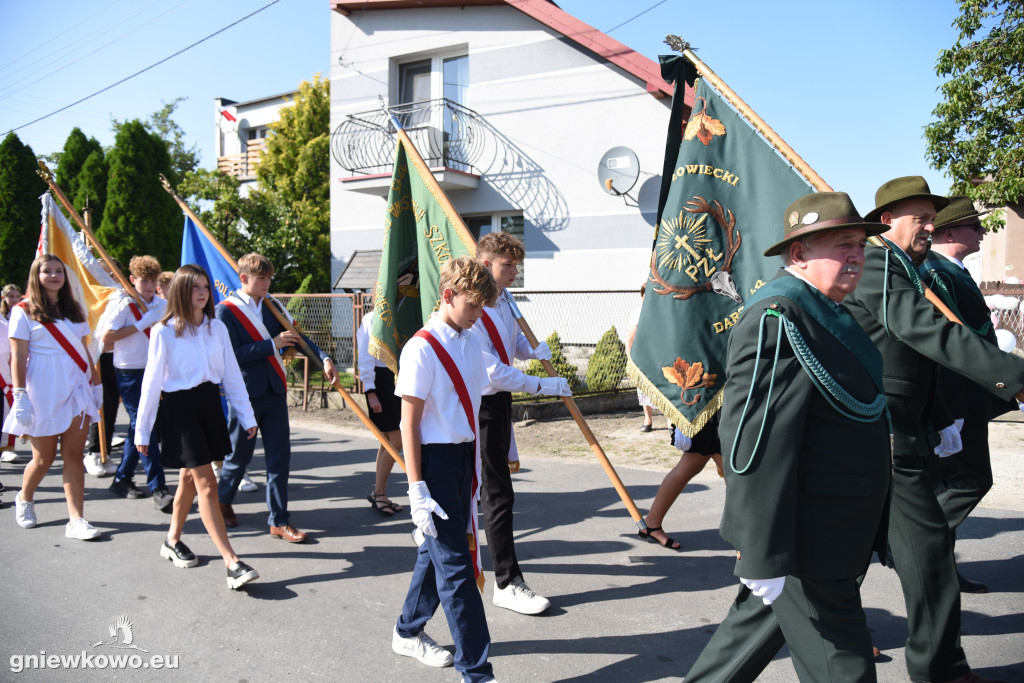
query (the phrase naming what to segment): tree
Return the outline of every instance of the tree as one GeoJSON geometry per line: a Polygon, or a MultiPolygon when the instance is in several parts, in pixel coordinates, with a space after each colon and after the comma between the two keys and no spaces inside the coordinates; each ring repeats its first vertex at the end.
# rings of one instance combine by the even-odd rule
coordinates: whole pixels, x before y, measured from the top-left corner
{"type": "MultiPolygon", "coordinates": [[[[960,31],[956,45],[940,53],[936,65],[936,74],[948,79],[941,87],[943,99],[932,113],[938,119],[926,126],[927,156],[933,168],[946,171],[953,179],[951,194],[965,194],[991,207],[1021,202],[1024,197],[1024,87],[1024,5],[1018,0],[958,0],[961,14],[952,25],[960,31]]],[[[1002,219],[996,215],[989,225],[1002,225],[1002,219]]]]}
{"type": "Polygon", "coordinates": [[[98,240],[113,257],[126,264],[133,255],[149,254],[157,258],[166,269],[179,262],[183,224],[182,212],[161,186],[158,174],[171,175],[171,162],[166,143],[157,135],[148,131],[139,120],[122,123],[108,158],[109,168],[106,205],[104,209],[102,222],[96,232],[98,240]]]}
{"type": "MultiPolygon", "coordinates": [[[[185,133],[172,117],[179,104],[188,98],[178,97],[169,103],[164,103],[163,107],[149,116],[147,120],[142,123],[148,131],[155,134],[166,143],[171,162],[170,166],[171,172],[168,176],[172,183],[185,177],[186,173],[193,172],[198,168],[200,156],[198,146],[194,144],[190,147],[186,147],[185,140],[185,133]]],[[[113,119],[112,124],[115,134],[119,133],[126,122],[113,119]]]]}
{"type": "Polygon", "coordinates": [[[0,276],[4,283],[15,282],[23,291],[39,237],[41,209],[39,197],[47,190],[47,184],[35,173],[38,167],[35,155],[30,147],[22,143],[14,132],[8,134],[0,144],[0,276]]]}
{"type": "Polygon", "coordinates": [[[102,149],[97,149],[88,156],[81,168],[76,178],[77,192],[70,198],[76,208],[84,217],[86,208],[90,208],[90,226],[95,227],[101,223],[106,200],[109,166],[102,149]]]}
{"type": "Polygon", "coordinates": [[[249,224],[248,229],[254,248],[260,243],[260,250],[274,262],[277,273],[275,290],[294,292],[306,275],[312,274],[312,291],[322,292],[330,289],[330,239],[329,132],[330,104],[329,81],[317,74],[311,82],[303,81],[293,104],[280,109],[280,120],[270,126],[272,133],[267,140],[267,147],[257,171],[259,186],[250,196],[252,202],[262,204],[263,222],[249,224]]]}
{"type": "MultiPolygon", "coordinates": [[[[101,145],[95,137],[87,138],[80,128],[74,127],[66,140],[63,148],[58,157],[59,161],[55,174],[55,182],[72,202],[80,213],[85,204],[85,195],[83,195],[82,205],[78,203],[79,185],[79,176],[88,158],[97,151],[102,159],[103,155],[103,150],[101,145]]],[[[104,197],[95,195],[88,197],[90,206],[103,203],[104,197]]]]}
{"type": "MultiPolygon", "coordinates": [[[[567,381],[571,389],[575,391],[580,384],[580,380],[577,366],[568,362],[563,354],[560,337],[557,331],[553,331],[546,340],[551,352],[551,357],[550,361],[556,373],[567,381]]],[[[526,371],[527,374],[539,377],[549,377],[541,361],[531,360],[526,371]]]]}

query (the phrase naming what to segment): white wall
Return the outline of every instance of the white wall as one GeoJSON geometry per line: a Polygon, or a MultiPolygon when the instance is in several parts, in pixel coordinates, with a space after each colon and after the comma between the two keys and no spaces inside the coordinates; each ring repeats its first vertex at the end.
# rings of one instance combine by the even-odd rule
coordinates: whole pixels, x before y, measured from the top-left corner
{"type": "MultiPolygon", "coordinates": [[[[642,184],[661,170],[670,102],[647,94],[644,82],[607,63],[509,6],[371,11],[359,14],[358,26],[342,14],[332,13],[331,44],[332,132],[347,114],[376,109],[378,93],[388,101],[396,99],[396,55],[418,55],[464,45],[469,56],[470,87],[466,104],[496,130],[497,150],[483,165],[480,188],[449,194],[460,213],[475,214],[522,209],[526,221],[526,289],[635,289],[643,281],[654,232],[635,203],[642,184]],[[609,195],[599,186],[597,164],[608,148],[629,146],[639,157],[642,174],[629,199],[609,195]]],[[[332,247],[335,279],[354,250],[381,247],[384,199],[345,190],[337,179],[351,175],[332,158],[332,247]]],[[[656,210],[657,180],[645,187],[643,207],[650,215],[656,210]]]]}

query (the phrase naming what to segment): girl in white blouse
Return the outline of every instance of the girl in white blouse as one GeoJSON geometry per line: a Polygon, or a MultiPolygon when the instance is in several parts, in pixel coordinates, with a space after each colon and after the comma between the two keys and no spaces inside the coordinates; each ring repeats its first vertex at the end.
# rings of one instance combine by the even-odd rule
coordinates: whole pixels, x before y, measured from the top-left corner
{"type": "Polygon", "coordinates": [[[169,287],[167,311],[162,321],[152,327],[146,368],[143,380],[135,437],[139,453],[148,454],[149,438],[156,423],[161,447],[161,464],[166,468],[180,468],[179,484],[174,498],[171,525],[159,554],[181,568],[194,567],[199,561],[180,538],[190,508],[198,493],[200,517],[227,566],[227,585],[234,590],[259,577],[258,572],[240,560],[230,545],[217,496],[217,483],[211,463],[230,452],[231,448],[217,384],[222,384],[228,398],[238,413],[250,439],[254,437],[258,428],[225,325],[215,318],[209,278],[202,266],[187,264],[176,271],[169,287]]]}
{"type": "Polygon", "coordinates": [[[83,540],[96,539],[101,533],[83,519],[84,483],[83,451],[90,419],[98,419],[98,405],[93,386],[100,382],[88,350],[89,327],[82,309],[74,299],[63,262],[56,255],[44,254],[34,260],[30,269],[26,300],[13,308],[9,328],[14,405],[2,428],[9,434],[31,436],[33,458],[24,470],[22,488],[16,497],[16,521],[22,528],[33,528],[37,523],[33,499],[36,490],[54,461],[59,441],[61,447],[63,484],[69,515],[65,537],[83,540]]]}

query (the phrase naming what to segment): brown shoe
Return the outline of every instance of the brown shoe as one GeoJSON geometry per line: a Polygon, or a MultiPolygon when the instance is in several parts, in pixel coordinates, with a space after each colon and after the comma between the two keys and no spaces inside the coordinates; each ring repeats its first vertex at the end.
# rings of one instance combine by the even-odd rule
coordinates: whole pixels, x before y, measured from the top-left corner
{"type": "Polygon", "coordinates": [[[220,503],[220,507],[226,528],[234,528],[240,525],[231,505],[222,503],[220,503]]]}
{"type": "Polygon", "coordinates": [[[298,530],[289,523],[280,527],[270,526],[270,536],[281,538],[291,543],[303,543],[307,538],[307,534],[298,530]]]}
{"type": "MultiPolygon", "coordinates": [[[[1000,679],[992,679],[980,676],[972,671],[946,683],[1008,683],[1007,681],[1000,679]]],[[[925,683],[923,679],[915,679],[910,679],[916,683],[925,683]]]]}

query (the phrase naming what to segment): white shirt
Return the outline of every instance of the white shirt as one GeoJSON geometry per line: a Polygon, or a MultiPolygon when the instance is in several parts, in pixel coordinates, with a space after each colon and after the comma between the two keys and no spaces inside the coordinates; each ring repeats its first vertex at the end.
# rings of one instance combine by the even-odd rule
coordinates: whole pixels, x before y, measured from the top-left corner
{"type": "Polygon", "coordinates": [[[174,326],[175,318],[170,318],[165,325],[159,323],[152,328],[136,426],[135,443],[147,445],[155,422],[161,392],[173,392],[192,388],[206,382],[222,385],[230,403],[238,413],[243,428],[248,429],[257,425],[245,385],[225,325],[217,319],[210,319],[195,332],[184,331],[180,337],[176,336],[174,326]]]}
{"type": "MultiPolygon", "coordinates": [[[[483,351],[488,381],[483,391],[483,395],[492,395],[502,391],[538,393],[540,388],[539,378],[526,374],[513,366],[504,364],[493,343],[482,318],[475,323],[470,332],[478,341],[483,351]]],[[[484,311],[491,317],[510,363],[515,358],[526,360],[534,358],[532,346],[522,333],[508,304],[499,300],[498,304],[495,308],[485,307],[484,311]]]]}
{"type": "Polygon", "coordinates": [[[932,249],[932,252],[954,263],[958,266],[963,270],[967,270],[963,262],[956,258],[934,249],[932,249]]]}
{"type": "Polygon", "coordinates": [[[364,386],[364,393],[375,389],[375,368],[386,367],[384,363],[370,354],[369,349],[371,326],[376,313],[372,311],[363,317],[356,334],[356,344],[358,356],[357,369],[359,377],[364,386]]]}
{"type": "MultiPolygon", "coordinates": [[[[113,360],[115,368],[136,370],[145,368],[148,357],[149,338],[142,332],[130,334],[114,343],[113,360]]],[[[128,296],[122,296],[108,304],[97,326],[97,338],[109,330],[117,331],[136,324],[136,319],[130,308],[134,300],[128,296]]],[[[168,303],[155,295],[150,302],[146,302],[148,312],[164,312],[168,303]]]]}
{"type": "MultiPolygon", "coordinates": [[[[447,444],[473,442],[474,433],[448,373],[428,341],[412,336],[402,350],[395,392],[399,396],[409,395],[425,400],[423,413],[419,426],[421,444],[447,444]]],[[[487,380],[482,351],[476,339],[466,329],[460,333],[446,323],[435,312],[423,327],[432,334],[452,358],[462,377],[471,400],[474,419],[479,413],[481,394],[487,380]]],[[[402,431],[412,428],[403,422],[402,431]]]]}

